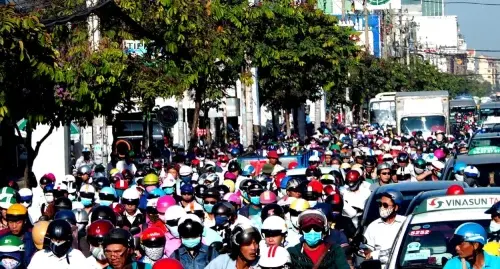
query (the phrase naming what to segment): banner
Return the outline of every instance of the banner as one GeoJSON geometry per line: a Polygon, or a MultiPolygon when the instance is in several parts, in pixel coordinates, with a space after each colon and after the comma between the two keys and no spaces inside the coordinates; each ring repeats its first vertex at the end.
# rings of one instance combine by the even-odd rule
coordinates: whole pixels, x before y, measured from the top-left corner
{"type": "MultiPolygon", "coordinates": [[[[379,15],[368,15],[369,40],[370,53],[377,57],[381,57],[381,52],[380,29],[380,19],[379,15]]],[[[335,15],[338,17],[340,26],[352,27],[360,33],[359,38],[358,45],[364,47],[365,45],[365,36],[364,32],[365,28],[365,17],[362,15],[346,15],[344,20],[342,20],[340,15],[335,15]]]]}

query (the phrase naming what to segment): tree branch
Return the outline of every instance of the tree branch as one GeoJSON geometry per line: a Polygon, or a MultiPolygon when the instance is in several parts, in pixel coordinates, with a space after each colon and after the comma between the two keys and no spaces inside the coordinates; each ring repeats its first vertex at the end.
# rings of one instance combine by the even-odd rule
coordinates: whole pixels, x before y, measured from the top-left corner
{"type": "Polygon", "coordinates": [[[19,126],[18,127],[17,123],[14,123],[15,128],[17,133],[19,137],[22,137],[22,135],[20,131],[19,126]]]}
{"type": "Polygon", "coordinates": [[[55,127],[56,126],[52,125],[51,126],[47,133],[43,136],[41,140],[36,143],[36,145],[33,158],[34,159],[36,158],[39,152],[41,145],[52,133],[55,127]]]}

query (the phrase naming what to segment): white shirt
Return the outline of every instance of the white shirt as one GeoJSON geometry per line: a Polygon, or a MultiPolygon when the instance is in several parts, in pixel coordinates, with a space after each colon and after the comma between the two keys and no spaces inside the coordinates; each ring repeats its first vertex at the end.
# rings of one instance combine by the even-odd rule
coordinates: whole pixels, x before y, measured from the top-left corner
{"type": "Polygon", "coordinates": [[[40,250],[35,253],[32,258],[30,263],[27,268],[30,269],[42,269],[46,268],[55,269],[86,269],[91,267],[87,260],[81,251],[72,248],[68,254],[67,253],[68,257],[64,256],[60,258],[54,255],[51,251],[45,250],[40,250]],[[69,258],[69,264],[67,263],[69,258]]]}
{"type": "Polygon", "coordinates": [[[131,175],[135,175],[137,171],[137,169],[134,163],[128,164],[127,164],[125,160],[121,160],[117,162],[116,167],[120,172],[123,172],[124,170],[128,170],[133,174],[131,175]]]}
{"type": "Polygon", "coordinates": [[[390,250],[406,218],[405,216],[397,215],[394,221],[390,224],[386,223],[380,218],[376,219],[376,220],[369,224],[364,234],[367,241],[367,245],[372,251],[372,257],[377,260],[380,250],[390,250]]]}
{"type": "MultiPolygon", "coordinates": [[[[361,184],[358,190],[353,192],[349,190],[347,186],[346,186],[340,190],[341,193],[345,202],[344,207],[344,215],[352,219],[353,223],[357,229],[358,225],[358,217],[362,215],[365,207],[366,202],[371,195],[371,191],[365,185],[361,184]]],[[[369,185],[369,183],[366,184],[369,185]]]]}

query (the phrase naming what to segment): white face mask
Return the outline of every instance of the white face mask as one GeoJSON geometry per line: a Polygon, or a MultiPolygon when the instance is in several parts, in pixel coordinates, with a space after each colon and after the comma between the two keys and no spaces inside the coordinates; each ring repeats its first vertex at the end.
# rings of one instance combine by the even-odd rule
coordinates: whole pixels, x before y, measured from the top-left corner
{"type": "Polygon", "coordinates": [[[90,246],[90,249],[93,256],[96,260],[102,261],[106,260],[106,256],[105,256],[103,248],[99,247],[96,247],[90,246]]]}
{"type": "Polygon", "coordinates": [[[166,225],[169,231],[173,237],[178,238],[179,238],[178,227],[179,226],[172,226],[166,225]]]}
{"type": "Polygon", "coordinates": [[[54,201],[54,197],[53,194],[49,193],[47,193],[46,195],[45,193],[45,198],[47,203],[50,203],[54,201]]]}
{"type": "Polygon", "coordinates": [[[388,218],[393,212],[394,209],[392,208],[386,208],[388,209],[381,207],[379,209],[379,213],[381,218],[384,219],[388,218]]]}
{"type": "Polygon", "coordinates": [[[461,175],[455,174],[455,179],[458,181],[463,181],[464,179],[463,175],[461,175]]]}
{"type": "Polygon", "coordinates": [[[490,232],[495,232],[500,231],[500,223],[496,223],[493,219],[490,223],[490,224],[489,228],[490,232]]]}

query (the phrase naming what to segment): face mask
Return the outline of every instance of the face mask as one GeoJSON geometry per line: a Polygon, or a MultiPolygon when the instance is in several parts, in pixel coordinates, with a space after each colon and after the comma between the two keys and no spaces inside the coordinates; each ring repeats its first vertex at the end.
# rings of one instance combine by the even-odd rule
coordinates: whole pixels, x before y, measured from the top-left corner
{"type": "Polygon", "coordinates": [[[322,234],[321,232],[317,232],[313,230],[309,231],[311,232],[305,233],[304,232],[304,237],[303,235],[305,241],[308,246],[315,246],[320,242],[322,238],[322,234]]]}
{"type": "Polygon", "coordinates": [[[292,217],[291,215],[290,220],[292,224],[295,228],[298,228],[298,215],[297,217],[293,216],[292,217]]]}
{"type": "Polygon", "coordinates": [[[455,179],[458,181],[463,181],[464,179],[463,175],[461,175],[455,174],[455,179]]]}
{"type": "Polygon", "coordinates": [[[287,195],[287,193],[286,189],[281,189],[280,192],[282,196],[283,197],[287,195]]]}
{"type": "Polygon", "coordinates": [[[203,199],[195,196],[195,199],[198,204],[202,205],[203,203],[203,199]]]}
{"type": "Polygon", "coordinates": [[[148,186],[145,188],[147,190],[145,191],[149,193],[158,187],[154,186],[148,186]]]}
{"type": "Polygon", "coordinates": [[[227,163],[223,162],[221,162],[220,165],[222,167],[226,167],[227,165],[227,163]]]}
{"type": "Polygon", "coordinates": [[[311,208],[315,206],[317,203],[317,201],[308,201],[309,204],[311,208]]]}
{"type": "Polygon", "coordinates": [[[47,203],[50,203],[54,201],[54,197],[53,194],[47,193],[46,195],[45,193],[45,198],[47,203]]]}
{"type": "Polygon", "coordinates": [[[164,247],[157,247],[151,248],[153,247],[147,247],[143,246],[144,251],[146,256],[151,259],[151,260],[156,261],[162,258],[164,254],[164,247]]]}
{"type": "Polygon", "coordinates": [[[181,179],[183,183],[190,183],[191,181],[191,176],[181,176],[180,179],[181,179]]]}
{"type": "Polygon", "coordinates": [[[101,200],[99,204],[102,206],[110,206],[112,203],[112,201],[101,200]]]}
{"type": "Polygon", "coordinates": [[[68,251],[70,249],[71,245],[69,241],[64,241],[56,243],[51,241],[49,247],[53,254],[60,258],[65,255],[68,251]]]}
{"type": "Polygon", "coordinates": [[[379,213],[381,218],[384,219],[388,218],[393,212],[394,209],[392,208],[388,208],[386,209],[382,207],[379,208],[379,213]]]}
{"type": "Polygon", "coordinates": [[[76,200],[76,196],[73,194],[69,194],[68,197],[69,200],[70,198],[70,201],[75,201],[76,200]]]}
{"type": "Polygon", "coordinates": [[[197,238],[182,238],[182,243],[186,248],[191,249],[199,245],[201,241],[201,238],[199,237],[197,238]]]}
{"type": "Polygon", "coordinates": [[[253,196],[249,198],[251,199],[250,200],[251,204],[255,205],[259,205],[260,203],[260,197],[258,196],[253,196]]]}
{"type": "Polygon", "coordinates": [[[229,220],[230,219],[226,216],[216,216],[215,219],[215,224],[218,226],[222,226],[226,224],[229,220]]]}
{"type": "Polygon", "coordinates": [[[440,172],[436,172],[436,176],[440,178],[442,175],[442,173],[440,172]]]}
{"type": "Polygon", "coordinates": [[[117,189],[115,190],[117,194],[117,197],[122,197],[124,190],[119,190],[117,189]]]}
{"type": "Polygon", "coordinates": [[[31,205],[31,203],[25,202],[20,203],[26,208],[30,207],[31,205]]]}
{"type": "Polygon", "coordinates": [[[178,226],[172,226],[166,225],[169,231],[174,238],[179,238],[178,226]]]}
{"type": "Polygon", "coordinates": [[[96,247],[90,246],[93,257],[97,260],[101,261],[106,260],[106,256],[105,256],[103,248],[99,247],[96,247]]]}
{"type": "Polygon", "coordinates": [[[213,204],[203,204],[204,209],[207,213],[211,214],[209,213],[212,213],[212,210],[214,206],[213,204]]]}
{"type": "Polygon", "coordinates": [[[163,190],[167,195],[169,195],[173,193],[174,191],[174,187],[164,187],[163,190]]]}
{"type": "Polygon", "coordinates": [[[10,258],[3,258],[0,263],[3,268],[8,269],[14,269],[19,267],[20,263],[20,262],[14,259],[10,258]]]}
{"type": "Polygon", "coordinates": [[[249,200],[248,194],[244,191],[242,191],[242,193],[241,193],[243,198],[246,200],[249,200]]]}
{"type": "Polygon", "coordinates": [[[81,198],[81,203],[82,203],[84,207],[88,207],[92,205],[92,199],[88,198],[81,198]]]}
{"type": "Polygon", "coordinates": [[[500,231],[500,223],[496,223],[494,220],[492,220],[489,227],[490,232],[493,232],[491,233],[495,232],[500,231]]]}

